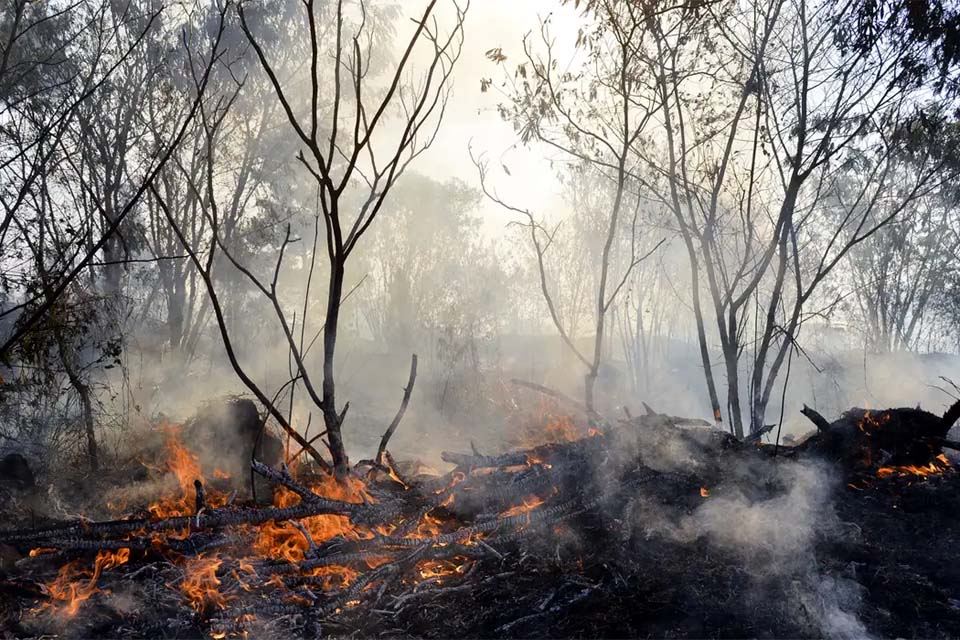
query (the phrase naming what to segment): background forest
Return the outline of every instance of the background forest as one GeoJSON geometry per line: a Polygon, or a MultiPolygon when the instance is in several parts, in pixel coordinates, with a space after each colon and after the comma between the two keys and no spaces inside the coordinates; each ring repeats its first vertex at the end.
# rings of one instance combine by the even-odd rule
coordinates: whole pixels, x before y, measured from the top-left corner
{"type": "Polygon", "coordinates": [[[5,0],[0,18],[0,353],[3,357],[0,446],[97,467],[143,426],[165,415],[177,421],[224,394],[248,394],[303,447],[315,445],[334,468],[373,452],[401,397],[413,353],[417,375],[409,413],[393,447],[429,458],[449,439],[504,440],[517,379],[548,385],[610,415],[647,401],[662,411],[708,418],[741,437],[776,423],[788,435],[808,429],[798,409],[805,401],[829,416],[853,405],[917,403],[940,413],[960,372],[960,301],[955,12],[935,3],[809,2],[805,0],[697,0],[672,4],[631,0],[538,1],[513,11],[507,2],[384,1],[278,0],[161,3],[153,0],[5,0]]]}

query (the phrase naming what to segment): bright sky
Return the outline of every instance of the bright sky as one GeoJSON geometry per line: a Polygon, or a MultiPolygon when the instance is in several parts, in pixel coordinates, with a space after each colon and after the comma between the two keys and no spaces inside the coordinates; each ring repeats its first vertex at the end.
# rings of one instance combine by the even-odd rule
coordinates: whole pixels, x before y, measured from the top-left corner
{"type": "MultiPolygon", "coordinates": [[[[464,50],[455,70],[453,95],[440,133],[434,145],[413,168],[417,171],[438,176],[456,176],[473,186],[479,186],[476,170],[469,158],[468,145],[472,142],[475,154],[486,153],[490,162],[489,182],[505,200],[515,205],[535,209],[557,206],[558,184],[542,149],[530,153],[519,148],[510,149],[519,140],[510,123],[504,122],[495,109],[501,97],[496,91],[480,92],[480,78],[492,78],[499,84],[505,70],[484,57],[486,51],[499,46],[507,57],[506,68],[512,70],[523,57],[522,38],[528,31],[539,29],[539,18],[553,13],[551,30],[561,50],[572,50],[578,26],[578,16],[572,9],[560,6],[559,0],[472,0],[467,19],[464,50]],[[512,174],[508,177],[500,167],[500,156],[512,174]]],[[[516,217],[496,205],[485,200],[481,210],[486,231],[493,236],[503,234],[505,225],[516,217]]]]}

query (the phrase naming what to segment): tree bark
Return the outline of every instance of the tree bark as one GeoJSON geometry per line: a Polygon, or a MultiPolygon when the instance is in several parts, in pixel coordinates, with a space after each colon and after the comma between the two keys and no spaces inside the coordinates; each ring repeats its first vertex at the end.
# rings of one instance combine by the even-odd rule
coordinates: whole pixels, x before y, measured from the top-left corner
{"type": "Polygon", "coordinates": [[[349,462],[341,434],[342,418],[336,407],[334,370],[338,323],[341,304],[344,273],[343,259],[337,255],[332,265],[324,331],[324,352],[322,394],[322,411],[329,441],[329,447],[335,473],[342,478],[349,470],[349,462]]]}
{"type": "Polygon", "coordinates": [[[60,356],[61,362],[72,386],[77,394],[80,401],[87,447],[87,455],[89,464],[92,471],[97,471],[99,467],[99,456],[92,405],[89,387],[82,379],[74,363],[59,331],[55,329],[54,334],[60,356]]]}

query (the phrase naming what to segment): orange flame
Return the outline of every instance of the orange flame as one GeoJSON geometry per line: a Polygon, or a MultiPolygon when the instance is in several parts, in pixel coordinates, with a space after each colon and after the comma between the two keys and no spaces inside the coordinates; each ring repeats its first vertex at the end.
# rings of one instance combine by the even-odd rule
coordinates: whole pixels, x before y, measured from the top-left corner
{"type": "MultiPolygon", "coordinates": [[[[259,555],[295,562],[303,560],[310,544],[299,530],[285,523],[268,522],[258,527],[253,547],[259,555]]],[[[348,517],[336,515],[318,515],[301,520],[313,541],[318,544],[338,536],[343,536],[349,539],[356,539],[360,537],[358,530],[351,524],[348,517]]],[[[373,501],[365,492],[365,485],[359,478],[349,477],[344,482],[338,482],[333,476],[325,475],[310,486],[311,491],[321,497],[355,503],[360,503],[364,500],[373,501]]],[[[300,497],[287,489],[281,488],[275,493],[274,504],[278,507],[289,507],[299,503],[300,497]]]]}
{"type": "MultiPolygon", "coordinates": [[[[165,427],[165,442],[164,447],[166,456],[161,470],[175,476],[179,489],[179,497],[170,496],[151,504],[147,509],[157,518],[191,514],[195,509],[195,494],[194,481],[199,480],[206,485],[198,456],[188,449],[182,441],[180,436],[181,427],[174,425],[165,427]]],[[[219,492],[208,491],[205,497],[208,506],[213,507],[221,506],[227,502],[227,496],[219,492]]],[[[219,469],[213,473],[219,480],[230,476],[219,469]]]]}
{"type": "Polygon", "coordinates": [[[186,559],[183,567],[185,575],[180,587],[181,591],[188,599],[194,609],[198,612],[202,612],[213,606],[224,610],[228,603],[236,597],[220,594],[219,588],[222,583],[216,574],[222,562],[216,554],[210,557],[205,557],[201,554],[193,558],[186,559]]]}
{"type": "Polygon", "coordinates": [[[516,436],[511,439],[511,444],[521,448],[530,448],[546,444],[553,444],[570,442],[602,434],[596,428],[583,428],[577,425],[570,416],[559,412],[555,402],[541,400],[539,415],[533,415],[527,414],[523,422],[515,427],[516,436]]]}
{"type": "Polygon", "coordinates": [[[103,570],[110,569],[128,562],[130,557],[130,548],[124,548],[115,552],[104,550],[98,552],[94,564],[93,571],[79,568],[80,561],[73,561],[61,567],[55,580],[46,586],[46,590],[52,599],[66,606],[62,609],[66,615],[71,617],[77,614],[82,604],[100,590],[95,586],[103,570]]]}
{"type": "Polygon", "coordinates": [[[459,562],[455,561],[459,558],[454,558],[453,560],[424,560],[418,563],[416,570],[419,578],[417,581],[432,579],[438,584],[443,584],[443,577],[463,575],[466,571],[467,565],[462,557],[459,562]]]}
{"type": "Polygon", "coordinates": [[[544,503],[544,499],[537,496],[529,496],[523,500],[522,504],[513,507],[501,513],[499,517],[501,518],[505,518],[530,512],[544,503]]]}
{"type": "Polygon", "coordinates": [[[941,452],[934,460],[927,464],[922,466],[912,465],[905,465],[886,467],[882,467],[877,470],[877,476],[880,478],[886,478],[892,476],[896,476],[900,477],[907,476],[924,477],[941,474],[951,467],[948,458],[941,452]]]}

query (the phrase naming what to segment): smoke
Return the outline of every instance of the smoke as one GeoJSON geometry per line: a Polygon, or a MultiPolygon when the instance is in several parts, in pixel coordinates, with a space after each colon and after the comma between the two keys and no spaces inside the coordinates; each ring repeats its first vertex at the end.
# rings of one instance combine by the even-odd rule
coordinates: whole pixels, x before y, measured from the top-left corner
{"type": "MultiPolygon", "coordinates": [[[[697,553],[716,554],[737,564],[749,578],[750,589],[741,595],[741,605],[778,609],[791,618],[793,623],[829,637],[861,638],[869,635],[858,615],[861,604],[862,587],[845,571],[838,572],[820,560],[817,550],[836,540],[856,534],[846,529],[834,510],[833,497],[838,482],[830,468],[819,462],[755,459],[744,461],[741,456],[736,465],[724,470],[722,478],[695,509],[687,513],[648,496],[639,498],[632,511],[633,528],[646,540],[661,538],[683,545],[686,549],[707,549],[697,553]]],[[[666,470],[689,471],[707,465],[706,454],[680,440],[680,444],[657,446],[648,459],[666,470]]]]}
{"type": "Polygon", "coordinates": [[[797,464],[791,462],[764,469],[766,482],[786,487],[786,493],[765,499],[753,500],[739,487],[722,488],[726,493],[713,496],[691,515],[681,520],[675,533],[678,537],[691,542],[701,536],[707,536],[714,545],[737,556],[759,576],[781,574],[808,560],[804,556],[812,549],[818,534],[829,534],[837,529],[837,521],[830,502],[830,484],[823,479],[826,469],[811,463],[797,464]]]}

